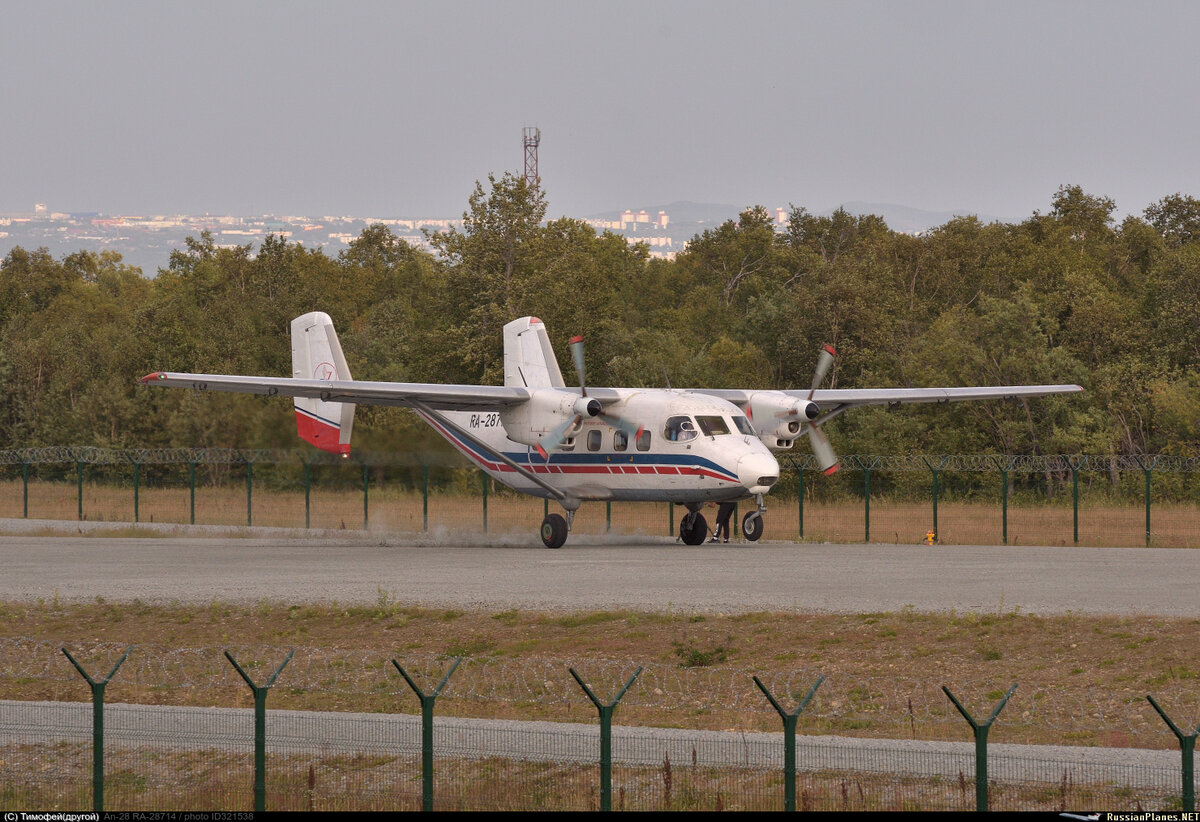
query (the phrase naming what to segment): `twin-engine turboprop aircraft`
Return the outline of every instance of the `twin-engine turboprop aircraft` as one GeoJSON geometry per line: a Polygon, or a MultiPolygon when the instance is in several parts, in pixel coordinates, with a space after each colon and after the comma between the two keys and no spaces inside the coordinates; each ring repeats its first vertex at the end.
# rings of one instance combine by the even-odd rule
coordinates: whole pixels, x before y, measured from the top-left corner
{"type": "Polygon", "coordinates": [[[709,502],[754,498],[757,506],[742,519],[742,533],[751,542],[763,535],[764,497],[780,476],[774,452],[789,450],[796,440],[807,435],[822,470],[831,474],[839,465],[821,426],[854,406],[1040,396],[1081,391],[1079,385],[1049,385],[943,388],[820,390],[834,356],[827,346],[820,355],[809,391],[599,388],[585,386],[582,338],[570,341],[580,387],[566,387],[543,324],[533,316],[512,321],[504,327],[504,386],[395,383],[352,380],[330,316],[314,311],[291,322],[293,377],[287,378],[157,372],[142,378],[143,384],[293,397],[299,436],[324,450],[348,456],[355,405],[370,404],[411,407],[467,457],[494,478],[519,491],[560,502],[566,516],[551,512],[542,522],[540,535],[547,548],[563,546],[580,503],[595,500],[670,501],[686,506],[678,536],[689,545],[702,544],[710,532],[700,509],[709,502]]]}

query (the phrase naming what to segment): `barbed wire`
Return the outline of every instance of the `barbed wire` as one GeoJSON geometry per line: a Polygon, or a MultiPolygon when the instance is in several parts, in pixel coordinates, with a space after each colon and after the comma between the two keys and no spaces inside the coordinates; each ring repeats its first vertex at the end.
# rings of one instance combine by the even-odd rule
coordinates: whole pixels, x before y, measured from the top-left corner
{"type": "Polygon", "coordinates": [[[455,453],[419,452],[382,452],[366,451],[356,452],[348,458],[322,451],[299,449],[236,449],[216,448],[110,449],[88,446],[48,446],[32,448],[0,450],[0,464],[16,465],[69,464],[105,465],[228,465],[263,464],[299,466],[306,465],[345,465],[409,467],[464,466],[468,464],[465,459],[455,453]]]}
{"type": "MultiPolygon", "coordinates": [[[[111,465],[242,465],[246,464],[301,465],[343,465],[348,463],[369,466],[413,467],[467,466],[466,460],[456,453],[355,451],[348,458],[322,451],[303,449],[239,449],[217,448],[111,449],[88,446],[47,446],[33,448],[0,450],[0,464],[18,465],[66,464],[111,465]]],[[[851,470],[906,472],[994,472],[1067,474],[1085,471],[1113,473],[1154,471],[1176,473],[1200,473],[1200,458],[1165,454],[1129,455],[1045,455],[935,454],[931,455],[846,455],[841,458],[842,467],[851,470]]],[[[804,456],[780,455],[780,463],[794,471],[817,468],[816,459],[810,454],[804,456]]]]}
{"type": "MultiPolygon", "coordinates": [[[[643,670],[620,703],[624,706],[685,711],[761,712],[769,707],[751,677],[758,676],[786,709],[798,703],[822,674],[815,666],[775,671],[734,668],[685,667],[654,662],[610,659],[464,657],[443,692],[447,698],[570,707],[587,701],[567,670],[573,667],[601,700],[611,699],[639,667],[643,670]]],[[[395,658],[424,690],[432,690],[450,668],[453,659],[445,655],[419,654],[399,657],[383,651],[258,645],[176,649],[139,644],[131,650],[112,683],[155,691],[189,689],[223,689],[241,692],[246,686],[224,655],[227,650],[253,679],[264,680],[295,650],[275,685],[293,696],[308,693],[407,699],[413,695],[391,663],[395,658]]],[[[829,674],[803,715],[836,728],[852,728],[861,722],[897,726],[962,722],[940,688],[947,684],[968,708],[986,716],[1010,683],[983,678],[940,682],[901,677],[829,674]]],[[[1003,724],[1013,727],[1036,727],[1066,733],[1081,730],[1134,734],[1157,728],[1158,721],[1140,690],[1091,686],[1069,690],[1021,683],[1003,712],[1003,724]]],[[[72,683],[81,679],[61,652],[63,644],[27,638],[0,638],[0,680],[72,683]]],[[[94,678],[105,677],[130,646],[103,642],[65,644],[68,650],[94,678]]],[[[1200,683],[1182,678],[1156,687],[1156,698],[1182,711],[1181,721],[1196,723],[1200,711],[1200,683]]]]}

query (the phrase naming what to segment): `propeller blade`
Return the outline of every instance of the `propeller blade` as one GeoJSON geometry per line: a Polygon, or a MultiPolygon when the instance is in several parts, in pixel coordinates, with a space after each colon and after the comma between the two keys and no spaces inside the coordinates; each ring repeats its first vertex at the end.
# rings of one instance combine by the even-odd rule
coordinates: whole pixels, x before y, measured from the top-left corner
{"type": "Polygon", "coordinates": [[[809,422],[809,438],[820,468],[825,475],[830,475],[838,470],[839,466],[838,459],[832,447],[828,438],[822,430],[809,422]]]}
{"type": "Polygon", "coordinates": [[[582,415],[576,415],[570,418],[563,424],[542,437],[536,448],[547,462],[549,458],[547,452],[558,449],[566,439],[566,432],[578,424],[582,419],[582,415]]]}
{"type": "MultiPolygon", "coordinates": [[[[600,416],[609,426],[622,432],[631,439],[635,440],[645,428],[612,413],[602,410],[592,416],[600,416]]],[[[573,360],[577,373],[582,396],[587,397],[585,377],[585,364],[583,340],[583,336],[576,336],[570,339],[570,346],[573,360]]]]}
{"type": "Polygon", "coordinates": [[[635,439],[644,430],[644,426],[638,424],[611,413],[605,412],[601,412],[600,416],[609,426],[622,432],[632,439],[635,439]]]}
{"type": "Polygon", "coordinates": [[[814,375],[812,384],[808,398],[811,402],[814,393],[824,380],[830,368],[833,363],[836,352],[831,346],[825,344],[819,356],[814,375]]]}
{"type": "Polygon", "coordinates": [[[583,340],[582,336],[576,336],[570,339],[570,346],[577,374],[582,396],[587,396],[586,392],[583,345],[583,340]]]}

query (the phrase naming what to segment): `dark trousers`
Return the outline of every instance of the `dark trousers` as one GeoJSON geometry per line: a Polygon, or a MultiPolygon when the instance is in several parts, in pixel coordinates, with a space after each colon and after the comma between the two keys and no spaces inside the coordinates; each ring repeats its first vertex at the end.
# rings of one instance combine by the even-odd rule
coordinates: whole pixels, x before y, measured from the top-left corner
{"type": "Polygon", "coordinates": [[[719,505],[716,521],[716,528],[715,537],[727,541],[730,536],[730,519],[736,507],[734,503],[730,502],[724,502],[719,505]]]}

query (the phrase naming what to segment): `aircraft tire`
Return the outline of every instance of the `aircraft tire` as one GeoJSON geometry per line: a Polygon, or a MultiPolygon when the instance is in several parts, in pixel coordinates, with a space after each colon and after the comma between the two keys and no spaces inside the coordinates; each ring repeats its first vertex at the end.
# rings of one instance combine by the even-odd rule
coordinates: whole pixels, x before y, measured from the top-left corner
{"type": "Polygon", "coordinates": [[[742,522],[742,533],[746,540],[753,542],[758,540],[762,535],[764,528],[764,523],[761,513],[757,511],[751,511],[744,516],[742,522]]]}
{"type": "Polygon", "coordinates": [[[558,514],[548,514],[541,524],[540,535],[543,543],[547,548],[556,549],[564,545],[568,535],[568,530],[565,518],[558,514]]]}
{"type": "Polygon", "coordinates": [[[693,512],[681,518],[679,537],[685,544],[694,546],[703,544],[708,537],[709,533],[706,520],[699,512],[693,512]]]}

